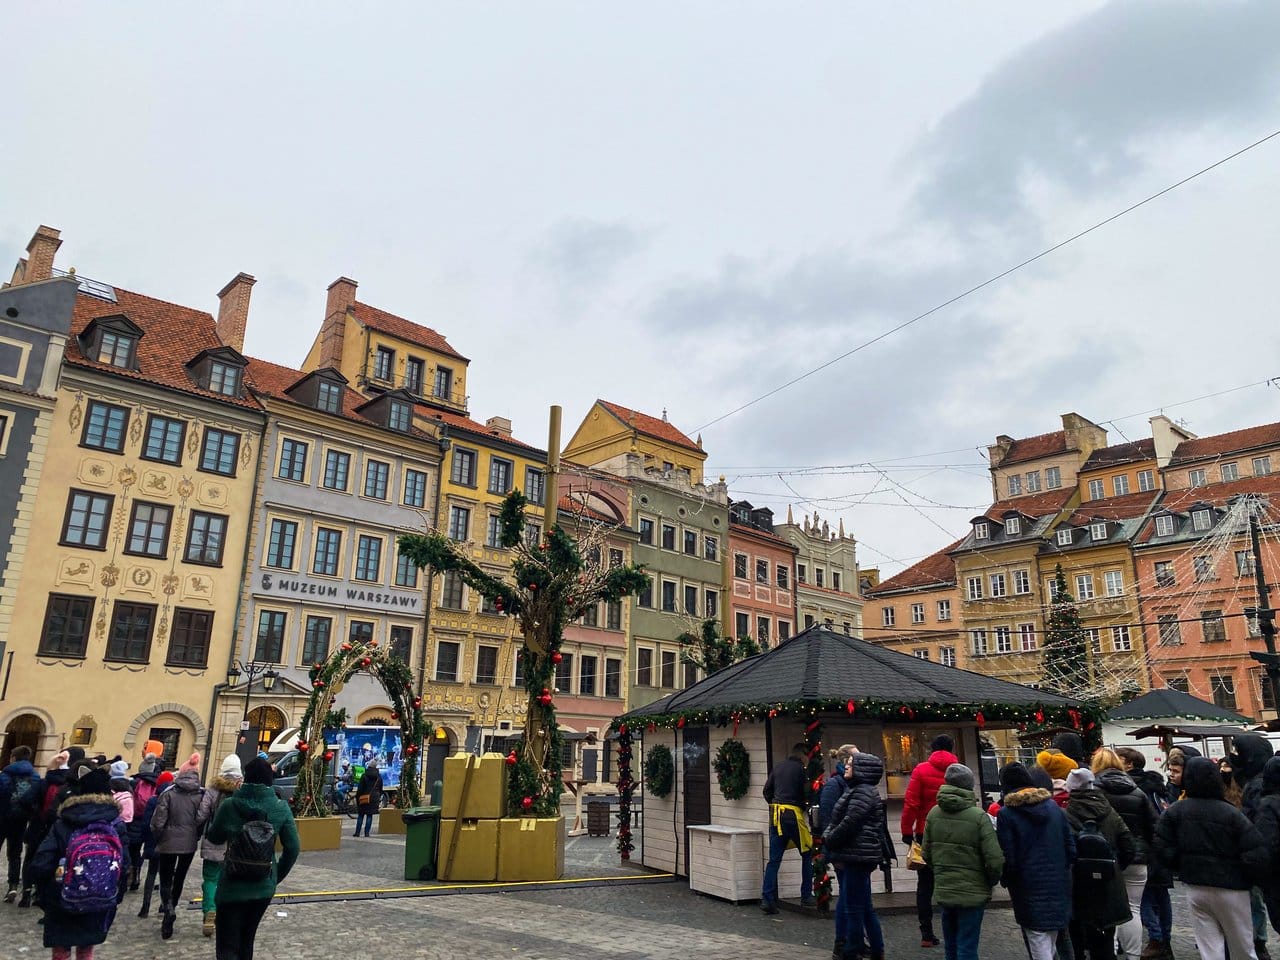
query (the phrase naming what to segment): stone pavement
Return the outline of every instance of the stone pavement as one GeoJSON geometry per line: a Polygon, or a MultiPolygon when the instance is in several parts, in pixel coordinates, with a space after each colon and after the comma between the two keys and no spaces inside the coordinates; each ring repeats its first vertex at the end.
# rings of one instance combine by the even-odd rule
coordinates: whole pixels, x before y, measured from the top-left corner
{"type": "MultiPolygon", "coordinates": [[[[831,919],[787,912],[767,918],[754,903],[738,907],[690,892],[684,882],[667,880],[642,885],[577,885],[553,889],[510,888],[493,893],[273,904],[259,933],[257,960],[416,958],[514,958],[518,960],[761,960],[819,960],[830,955],[831,919]]],[[[367,841],[346,839],[338,854],[305,854],[280,893],[301,893],[322,889],[359,889],[404,887],[399,839],[374,837],[367,841]]],[[[213,959],[213,943],[201,937],[199,910],[182,911],[173,941],[160,941],[158,919],[137,919],[138,894],[129,895],[106,944],[94,953],[97,960],[213,959]]],[[[41,946],[38,912],[0,903],[0,960],[28,960],[49,955],[41,946]]],[[[981,955],[985,960],[1025,960],[1026,954],[1010,910],[989,910],[983,928],[981,955]]],[[[913,915],[882,916],[889,960],[942,960],[942,951],[921,949],[913,915]]],[[[587,876],[587,867],[620,869],[610,839],[575,837],[568,856],[574,871],[587,876]]],[[[1189,928],[1178,928],[1173,950],[1182,959],[1193,955],[1189,928]]],[[[199,860],[188,877],[187,896],[198,895],[199,860]]],[[[1180,896],[1175,898],[1175,914],[1183,925],[1189,917],[1180,896]]]]}

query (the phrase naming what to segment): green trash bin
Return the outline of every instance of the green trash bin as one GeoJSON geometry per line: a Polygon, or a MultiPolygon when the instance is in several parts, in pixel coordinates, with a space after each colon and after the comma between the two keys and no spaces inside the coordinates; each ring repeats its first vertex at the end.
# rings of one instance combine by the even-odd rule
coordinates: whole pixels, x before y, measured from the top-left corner
{"type": "Polygon", "coordinates": [[[441,806],[424,806],[407,809],[401,815],[406,828],[405,857],[405,880],[434,880],[436,876],[436,850],[440,824],[441,806]]]}

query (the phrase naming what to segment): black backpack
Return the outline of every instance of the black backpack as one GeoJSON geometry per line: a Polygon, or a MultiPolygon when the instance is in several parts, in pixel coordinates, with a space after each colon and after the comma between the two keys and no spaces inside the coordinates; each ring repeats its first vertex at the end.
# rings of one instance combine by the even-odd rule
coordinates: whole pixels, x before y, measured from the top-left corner
{"type": "Polygon", "coordinates": [[[9,802],[9,820],[13,822],[26,821],[31,817],[42,799],[40,789],[41,783],[34,775],[14,776],[9,802]]]}
{"type": "Polygon", "coordinates": [[[228,840],[222,873],[230,879],[259,880],[270,876],[274,863],[275,847],[277,834],[275,828],[268,820],[259,818],[246,821],[238,833],[228,840]]]}
{"type": "Polygon", "coordinates": [[[1117,874],[1117,860],[1114,848],[1105,835],[1101,833],[1096,820],[1083,821],[1080,829],[1076,834],[1076,860],[1074,866],[1074,877],[1077,883],[1104,883],[1114,879],[1117,874]]]}

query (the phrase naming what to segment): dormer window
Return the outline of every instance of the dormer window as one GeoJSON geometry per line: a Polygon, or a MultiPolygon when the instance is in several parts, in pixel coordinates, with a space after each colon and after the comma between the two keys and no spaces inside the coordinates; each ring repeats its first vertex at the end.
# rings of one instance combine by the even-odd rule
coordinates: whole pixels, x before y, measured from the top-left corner
{"type": "Polygon", "coordinates": [[[1197,509],[1192,512],[1192,522],[1193,530],[1197,532],[1201,532],[1209,530],[1212,525],[1212,512],[1208,509],[1197,509]]]}
{"type": "Polygon", "coordinates": [[[1073,542],[1073,530],[1068,526],[1058,530],[1056,536],[1056,541],[1059,546],[1071,546],[1073,542]]]}
{"type": "Polygon", "coordinates": [[[1090,532],[1091,540],[1096,541],[1105,541],[1108,537],[1108,526],[1106,522],[1095,522],[1090,525],[1090,532]]]}
{"type": "Polygon", "coordinates": [[[122,333],[107,330],[103,331],[98,352],[98,361],[107,364],[124,369],[133,369],[136,338],[122,333]]]}
{"type": "Polygon", "coordinates": [[[988,522],[979,522],[974,524],[974,531],[975,539],[981,541],[989,540],[990,534],[990,530],[988,522]]]}
{"type": "Polygon", "coordinates": [[[391,400],[388,406],[388,426],[394,430],[406,433],[410,432],[412,423],[412,406],[406,402],[391,400]]]}
{"type": "Polygon", "coordinates": [[[338,414],[341,410],[342,387],[335,383],[324,380],[320,380],[317,385],[316,405],[319,410],[338,414]]]}
{"type": "Polygon", "coordinates": [[[1015,516],[1007,518],[1005,522],[1005,532],[1007,536],[1016,536],[1021,534],[1021,519],[1015,516]]]}
{"type": "Polygon", "coordinates": [[[211,361],[209,365],[209,380],[208,389],[212,392],[234,397],[240,395],[240,367],[217,361],[211,361]]]}
{"type": "Polygon", "coordinates": [[[1162,537],[1174,535],[1175,527],[1174,518],[1170,515],[1164,514],[1155,517],[1155,527],[1156,535],[1162,537]]]}

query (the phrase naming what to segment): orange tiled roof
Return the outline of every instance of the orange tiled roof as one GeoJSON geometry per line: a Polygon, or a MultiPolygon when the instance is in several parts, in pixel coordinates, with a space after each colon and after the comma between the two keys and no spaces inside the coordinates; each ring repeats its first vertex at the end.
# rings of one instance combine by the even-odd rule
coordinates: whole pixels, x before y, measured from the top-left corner
{"type": "Polygon", "coordinates": [[[1092,453],[1080,469],[1084,472],[1155,459],[1155,449],[1154,438],[1145,438],[1137,441],[1101,448],[1092,453]]]}
{"type": "Polygon", "coordinates": [[[1065,522],[1072,526],[1083,526],[1094,520],[1109,520],[1118,521],[1134,519],[1142,515],[1158,495],[1158,491],[1144,491],[1120,496],[1085,502],[1077,507],[1065,522]]]}
{"type": "Polygon", "coordinates": [[[680,446],[703,454],[702,448],[666,420],[659,419],[612,402],[597,400],[599,404],[628,427],[632,427],[641,434],[680,446]]]}
{"type": "Polygon", "coordinates": [[[964,541],[958,540],[885,581],[865,593],[866,597],[875,597],[883,594],[906,590],[925,590],[954,586],[956,581],[954,561],[949,554],[964,541]]]}
{"type": "Polygon", "coordinates": [[[488,426],[457,413],[425,403],[417,403],[416,408],[418,415],[428,419],[434,419],[455,428],[485,437],[491,437],[517,446],[524,447],[545,458],[545,452],[512,436],[505,436],[488,426]]]}
{"type": "Polygon", "coordinates": [[[1170,462],[1171,466],[1177,465],[1200,459],[1211,458],[1273,445],[1280,445],[1280,422],[1243,429],[1222,434],[1183,441],[1175,450],[1170,462]]]}
{"type": "Polygon", "coordinates": [[[559,498],[558,511],[570,514],[575,517],[581,517],[598,522],[616,526],[618,522],[617,518],[609,516],[566,494],[559,498]]]}
{"type": "Polygon", "coordinates": [[[1030,496],[1025,496],[998,501],[986,511],[985,516],[993,520],[1000,520],[1005,512],[1015,511],[1025,516],[1036,518],[1047,516],[1060,510],[1075,493],[1075,487],[1065,487],[1057,490],[1048,491],[1030,496]]]}
{"type": "Polygon", "coordinates": [[[432,329],[364,303],[357,301],[352,305],[352,312],[358,321],[371,328],[406,341],[446,355],[452,356],[464,361],[469,360],[455,350],[440,333],[432,329]]]}
{"type": "MultiPolygon", "coordinates": [[[[250,386],[257,394],[288,402],[296,402],[287,394],[287,390],[309,374],[305,372],[256,358],[248,358],[247,378],[250,386]]],[[[342,415],[347,418],[367,423],[371,422],[357,413],[357,408],[366,402],[366,398],[351,389],[343,387],[342,415]]]]}
{"type": "Polygon", "coordinates": [[[1038,459],[1067,451],[1066,434],[1063,430],[1021,439],[1014,440],[1007,454],[1000,462],[999,467],[1038,459]]]}
{"type": "Polygon", "coordinates": [[[99,370],[130,379],[155,384],[223,403],[257,409],[258,403],[249,396],[235,398],[199,388],[189,374],[186,364],[203,351],[225,346],[216,333],[214,317],[208,313],[121,289],[114,288],[118,300],[114,303],[83,293],[77,295],[71,323],[71,336],[67,342],[64,355],[67,362],[75,366],[99,370]],[[86,357],[82,352],[77,338],[94,319],[124,315],[144,332],[136,346],[137,370],[127,370],[86,357]]]}

